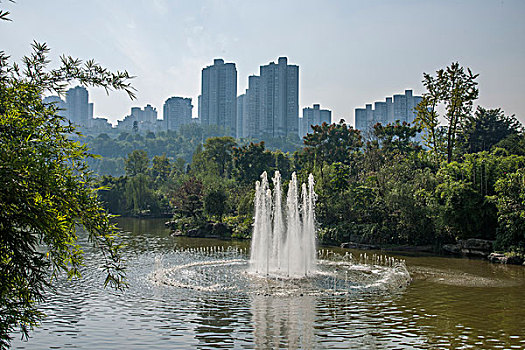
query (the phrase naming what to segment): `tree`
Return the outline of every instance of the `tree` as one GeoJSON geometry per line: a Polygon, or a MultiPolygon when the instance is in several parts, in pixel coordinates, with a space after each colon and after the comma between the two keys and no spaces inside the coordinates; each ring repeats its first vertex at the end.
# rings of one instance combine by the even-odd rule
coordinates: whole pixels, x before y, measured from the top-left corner
{"type": "Polygon", "coordinates": [[[495,205],[484,196],[470,183],[466,181],[446,179],[436,187],[436,195],[439,205],[437,209],[438,216],[437,225],[437,230],[445,236],[462,239],[469,238],[474,238],[493,239],[496,231],[497,219],[497,213],[495,205]]]}
{"type": "Polygon", "coordinates": [[[121,289],[125,285],[124,274],[115,228],[98,200],[93,178],[85,163],[90,154],[87,148],[69,138],[75,132],[75,128],[58,115],[56,106],[43,104],[42,99],[45,92],[64,93],[69,83],[75,80],[83,85],[101,86],[108,91],[113,89],[126,91],[130,97],[134,97],[133,89],[127,80],[131,78],[127,72],[111,73],[91,60],[84,63],[78,59],[62,56],[60,67],[49,70],[48,46],[34,42],[32,54],[22,59],[22,66],[9,62],[9,58],[4,52],[0,52],[0,165],[0,293],[0,348],[8,347],[11,339],[9,334],[19,328],[24,336],[44,316],[36,309],[36,303],[44,299],[44,291],[52,287],[51,282],[58,273],[66,272],[69,277],[80,276],[79,267],[82,263],[82,252],[77,242],[77,230],[79,225],[87,231],[89,239],[103,254],[104,259],[101,264],[107,273],[105,284],[121,289]]]}
{"type": "Polygon", "coordinates": [[[444,151],[444,146],[442,134],[439,128],[439,116],[437,110],[442,99],[443,93],[441,89],[439,81],[442,80],[443,70],[438,70],[436,78],[427,73],[423,73],[424,78],[422,82],[427,90],[423,95],[421,102],[416,107],[417,116],[415,120],[416,125],[419,125],[425,132],[423,135],[423,139],[427,147],[431,150],[437,163],[439,161],[444,151]]]}
{"type": "Polygon", "coordinates": [[[224,136],[222,137],[213,137],[206,140],[204,147],[203,155],[205,159],[212,162],[216,164],[219,172],[219,177],[229,177],[230,175],[232,163],[232,156],[233,148],[236,144],[235,138],[228,136],[224,136]]]}
{"type": "Polygon", "coordinates": [[[280,174],[281,174],[281,178],[286,179],[290,179],[291,177],[292,171],[292,167],[291,160],[288,154],[289,153],[284,153],[280,150],[279,150],[272,152],[272,154],[275,162],[274,166],[275,170],[279,170],[280,174]]]}
{"type": "Polygon", "coordinates": [[[127,178],[125,188],[125,195],[127,207],[131,214],[139,216],[153,214],[158,214],[160,209],[152,189],[150,178],[145,173],[140,173],[135,176],[127,178]]]}
{"type": "Polygon", "coordinates": [[[259,178],[264,171],[269,171],[272,165],[272,153],[266,150],[264,142],[260,142],[233,148],[233,162],[234,164],[233,168],[234,178],[238,181],[244,184],[254,184],[259,178]]]}
{"type": "Polygon", "coordinates": [[[496,236],[496,244],[499,249],[512,249],[525,253],[525,169],[519,169],[518,171],[508,174],[497,181],[495,186],[498,194],[496,201],[498,212],[498,223],[499,225],[496,236]]]}
{"type": "Polygon", "coordinates": [[[313,132],[304,136],[304,143],[306,147],[303,150],[303,155],[307,158],[311,160],[314,166],[320,168],[322,178],[323,174],[323,165],[338,162],[345,164],[351,162],[353,152],[357,151],[362,145],[362,141],[360,131],[347,126],[342,119],[339,124],[330,124],[324,123],[321,125],[316,125],[312,126],[313,132]]]}
{"type": "Polygon", "coordinates": [[[525,134],[521,133],[517,134],[512,134],[508,136],[504,139],[497,143],[494,147],[497,149],[503,150],[508,153],[521,156],[525,155],[525,134]]]}
{"type": "Polygon", "coordinates": [[[226,193],[223,189],[216,189],[218,190],[213,190],[208,193],[204,198],[204,209],[207,214],[212,217],[216,217],[221,223],[224,214],[225,214],[227,209],[227,205],[226,205],[228,197],[226,193]]]}
{"type": "Polygon", "coordinates": [[[148,170],[149,160],[146,152],[142,150],[135,150],[129,154],[125,161],[125,167],[126,175],[131,177],[135,176],[139,174],[146,174],[148,170]]]}
{"type": "Polygon", "coordinates": [[[479,105],[473,117],[467,118],[464,128],[464,132],[462,136],[462,148],[465,153],[473,153],[483,151],[488,151],[499,142],[512,135],[517,135],[520,133],[521,125],[517,119],[513,116],[505,116],[501,109],[488,109],[488,110],[479,105]]]}
{"type": "Polygon", "coordinates": [[[179,190],[174,193],[173,202],[176,212],[177,212],[187,217],[196,218],[201,215],[203,206],[203,186],[201,182],[193,177],[186,181],[180,186],[179,190]]]}
{"type": "Polygon", "coordinates": [[[444,117],[448,121],[447,138],[447,163],[451,162],[458,132],[459,132],[463,122],[471,113],[473,102],[478,96],[479,92],[476,86],[475,80],[480,74],[473,74],[469,67],[466,74],[464,70],[457,62],[446,68],[445,78],[442,82],[443,96],[442,96],[446,111],[444,117]]]}
{"type": "Polygon", "coordinates": [[[398,121],[395,123],[384,126],[378,122],[373,128],[374,134],[378,139],[383,150],[387,152],[408,153],[408,152],[420,149],[414,141],[414,139],[420,130],[418,127],[411,127],[409,123],[403,122],[402,124],[398,121]]]}
{"type": "Polygon", "coordinates": [[[171,172],[171,164],[169,160],[166,156],[166,153],[161,156],[154,156],[152,163],[151,174],[152,178],[157,182],[163,182],[167,180],[171,172]]]}
{"type": "Polygon", "coordinates": [[[126,186],[127,178],[123,176],[117,178],[112,176],[106,176],[99,177],[99,183],[100,187],[98,195],[100,200],[104,205],[110,213],[118,215],[127,214],[127,212],[123,209],[127,207],[126,206],[125,190],[126,186]]]}
{"type": "Polygon", "coordinates": [[[423,84],[427,90],[423,95],[422,101],[416,108],[417,113],[416,122],[420,127],[426,131],[424,138],[428,147],[433,151],[436,160],[440,160],[442,143],[439,137],[439,115],[437,111],[441,106],[445,111],[443,117],[447,122],[445,145],[445,153],[448,164],[453,160],[453,154],[456,144],[457,137],[460,133],[464,121],[471,113],[473,102],[478,96],[477,82],[475,80],[479,74],[473,74],[468,67],[466,73],[464,68],[460,66],[458,62],[455,62],[445,69],[441,69],[436,72],[436,78],[424,72],[423,84]]]}

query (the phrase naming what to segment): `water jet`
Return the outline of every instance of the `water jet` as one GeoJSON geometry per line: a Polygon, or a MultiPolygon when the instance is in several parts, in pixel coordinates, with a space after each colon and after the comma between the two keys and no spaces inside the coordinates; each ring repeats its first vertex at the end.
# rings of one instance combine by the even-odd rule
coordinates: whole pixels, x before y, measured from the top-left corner
{"type": "Polygon", "coordinates": [[[176,250],[175,265],[166,268],[157,263],[151,278],[155,284],[159,284],[205,292],[246,293],[256,295],[308,296],[317,295],[347,295],[364,291],[395,291],[407,285],[411,278],[403,261],[384,256],[361,254],[355,258],[348,252],[344,255],[338,255],[330,249],[316,250],[316,232],[315,209],[317,197],[314,190],[314,177],[310,174],[307,182],[299,186],[296,174],[292,174],[288,187],[286,196],[284,197],[280,171],[276,171],[272,179],[273,191],[266,171],[261,176],[261,180],[256,182],[254,204],[255,208],[252,238],[250,246],[249,259],[247,249],[230,247],[225,250],[223,246],[209,247],[203,251],[190,248],[176,250]]]}
{"type": "Polygon", "coordinates": [[[259,275],[299,278],[306,277],[314,273],[316,268],[315,227],[315,207],[316,195],[314,191],[314,180],[313,175],[309,174],[308,185],[302,183],[300,196],[296,173],[293,173],[289,184],[286,200],[286,206],[284,211],[282,205],[282,192],[280,171],[276,171],[272,179],[274,187],[272,194],[266,171],[261,176],[261,181],[256,182],[254,226],[252,237],[250,262],[249,267],[250,272],[259,275]]]}

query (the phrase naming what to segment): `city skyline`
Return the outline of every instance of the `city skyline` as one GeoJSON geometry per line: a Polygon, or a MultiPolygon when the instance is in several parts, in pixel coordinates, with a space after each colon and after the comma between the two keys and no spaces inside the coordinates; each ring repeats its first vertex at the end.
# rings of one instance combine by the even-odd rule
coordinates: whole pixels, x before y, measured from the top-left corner
{"type": "Polygon", "coordinates": [[[423,97],[413,95],[413,91],[406,89],[403,94],[395,94],[385,97],[383,101],[376,101],[372,103],[367,103],[364,108],[360,107],[355,109],[355,121],[354,119],[355,128],[365,132],[370,132],[376,123],[380,123],[384,125],[396,123],[398,120],[401,124],[404,122],[412,124],[417,115],[415,108],[421,101],[423,97]]]}
{"type": "Polygon", "coordinates": [[[523,123],[525,105],[523,83],[525,79],[525,43],[516,39],[525,35],[525,25],[521,19],[525,11],[525,3],[518,1],[401,1],[397,2],[379,1],[332,1],[321,3],[311,1],[282,3],[278,11],[274,11],[278,2],[268,1],[263,4],[246,1],[204,1],[193,3],[157,1],[151,2],[136,2],[133,7],[122,1],[94,1],[87,5],[80,1],[51,1],[47,2],[6,2],[1,5],[11,12],[12,22],[2,24],[3,50],[16,61],[29,52],[31,41],[47,42],[52,51],[51,59],[56,62],[60,54],[68,54],[86,60],[92,58],[110,69],[126,70],[138,77],[132,82],[138,91],[138,100],[130,101],[122,92],[106,96],[104,90],[89,88],[91,99],[95,104],[95,116],[106,117],[114,124],[128,114],[131,107],[152,105],[161,110],[164,100],[173,96],[189,97],[196,102],[201,88],[200,79],[201,69],[217,58],[236,63],[238,74],[238,96],[248,87],[248,77],[258,73],[258,67],[284,55],[301,67],[299,109],[319,103],[333,111],[333,120],[344,119],[353,126],[354,109],[397,92],[412,89],[417,96],[425,92],[421,83],[423,72],[433,73],[455,61],[479,74],[480,98],[475,103],[487,108],[502,108],[507,115],[514,114],[523,123]]]}

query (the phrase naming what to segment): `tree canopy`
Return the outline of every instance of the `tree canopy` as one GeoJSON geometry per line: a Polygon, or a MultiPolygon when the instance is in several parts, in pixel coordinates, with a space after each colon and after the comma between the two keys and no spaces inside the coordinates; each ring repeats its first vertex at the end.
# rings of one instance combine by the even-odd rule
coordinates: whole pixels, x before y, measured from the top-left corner
{"type": "Polygon", "coordinates": [[[91,60],[86,62],[62,55],[60,67],[49,70],[48,46],[34,42],[32,54],[22,59],[22,64],[10,63],[9,58],[4,52],[0,52],[0,155],[0,269],[0,349],[10,345],[10,333],[19,328],[25,336],[43,315],[36,308],[35,303],[42,300],[44,291],[51,286],[52,277],[63,271],[70,277],[79,276],[79,267],[82,263],[82,252],[77,242],[79,227],[86,231],[89,239],[104,257],[100,266],[108,273],[105,284],[118,288],[125,286],[124,269],[120,255],[116,231],[98,200],[93,178],[85,162],[90,155],[86,147],[70,139],[70,135],[75,134],[75,128],[58,115],[56,105],[43,104],[42,97],[47,92],[63,94],[68,84],[74,81],[84,85],[100,86],[108,91],[113,89],[126,91],[130,97],[134,98],[134,91],[129,82],[131,76],[126,72],[112,73],[91,60]]]}
{"type": "Polygon", "coordinates": [[[472,153],[484,151],[489,151],[499,142],[512,135],[519,135],[521,126],[514,116],[505,116],[501,109],[488,109],[478,106],[473,116],[470,117],[465,120],[462,137],[462,147],[464,153],[472,153]]]}
{"type": "Polygon", "coordinates": [[[477,99],[479,93],[476,80],[479,74],[473,74],[469,67],[465,70],[458,62],[454,62],[449,66],[436,72],[436,77],[424,72],[423,84],[427,90],[423,95],[421,103],[416,108],[417,114],[416,123],[425,131],[424,139],[428,148],[432,150],[438,162],[444,153],[449,164],[453,159],[458,137],[461,134],[465,119],[469,118],[473,105],[473,101],[477,99]],[[438,110],[441,106],[445,110],[442,117],[448,122],[444,129],[439,127],[439,117],[438,110]],[[445,130],[445,136],[441,133],[445,130]]]}

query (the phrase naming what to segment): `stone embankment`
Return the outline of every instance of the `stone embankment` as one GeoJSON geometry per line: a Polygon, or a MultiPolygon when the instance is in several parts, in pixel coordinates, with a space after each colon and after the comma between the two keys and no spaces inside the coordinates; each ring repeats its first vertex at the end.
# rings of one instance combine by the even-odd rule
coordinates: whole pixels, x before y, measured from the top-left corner
{"type": "Polygon", "coordinates": [[[479,257],[488,258],[489,254],[493,252],[493,241],[478,239],[471,238],[466,240],[460,240],[455,244],[447,244],[443,246],[443,250],[447,253],[454,254],[459,254],[467,256],[475,257],[479,257]]]}
{"type": "Polygon", "coordinates": [[[458,244],[448,244],[443,246],[443,250],[447,253],[456,255],[460,255],[472,257],[480,257],[488,259],[492,263],[520,265],[524,265],[524,259],[517,255],[508,255],[494,252],[493,247],[493,241],[480,239],[471,238],[466,240],[458,240],[458,244]]]}
{"type": "Polygon", "coordinates": [[[489,254],[488,259],[490,262],[503,264],[524,265],[525,265],[524,259],[522,257],[515,255],[511,255],[509,256],[504,254],[496,253],[493,253],[489,254]]]}

